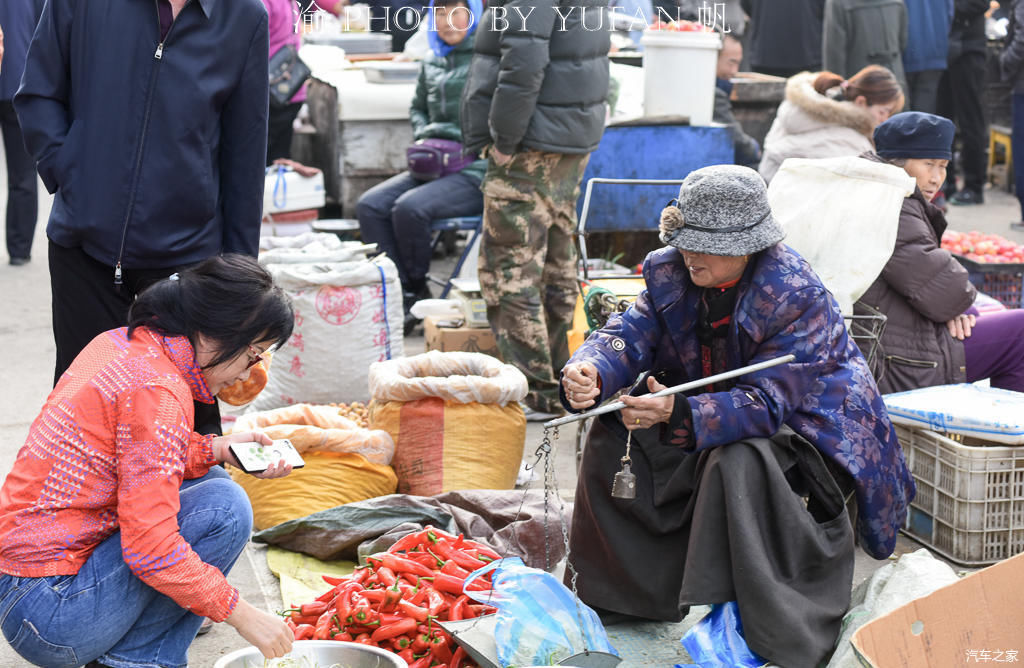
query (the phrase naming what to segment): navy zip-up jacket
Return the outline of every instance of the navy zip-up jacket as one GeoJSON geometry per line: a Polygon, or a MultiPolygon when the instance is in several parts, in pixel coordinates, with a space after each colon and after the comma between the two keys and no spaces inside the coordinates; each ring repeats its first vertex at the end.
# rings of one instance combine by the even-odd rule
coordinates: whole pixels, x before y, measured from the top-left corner
{"type": "Polygon", "coordinates": [[[12,101],[19,86],[30,41],[44,4],[44,0],[1,0],[0,5],[0,22],[4,35],[4,55],[2,68],[0,68],[0,101],[12,101]]]}
{"type": "Polygon", "coordinates": [[[222,252],[257,253],[261,219],[268,118],[268,17],[261,0],[188,0],[161,43],[157,0],[48,0],[32,41],[15,106],[27,145],[48,192],[56,193],[47,230],[50,241],[67,248],[81,247],[87,254],[113,268],[161,268],[193,263],[222,252]]]}

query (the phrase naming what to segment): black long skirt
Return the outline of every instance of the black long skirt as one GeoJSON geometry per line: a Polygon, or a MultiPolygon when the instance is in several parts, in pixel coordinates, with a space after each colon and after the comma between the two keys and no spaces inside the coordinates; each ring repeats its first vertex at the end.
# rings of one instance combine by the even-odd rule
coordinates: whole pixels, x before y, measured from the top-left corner
{"type": "Polygon", "coordinates": [[[846,474],[830,472],[815,447],[786,427],[772,438],[753,438],[695,453],[660,442],[661,428],[634,431],[632,443],[632,471],[637,477],[636,499],[626,500],[611,498],[611,484],[625,450],[626,432],[617,415],[596,419],[584,449],[571,528],[571,560],[579,574],[578,589],[582,601],[601,609],[657,620],[680,621],[692,605],[737,601],[748,645],[761,656],[787,668],[814,667],[831,653],[850,599],[854,558],[853,534],[841,487],[851,488],[846,474]]]}

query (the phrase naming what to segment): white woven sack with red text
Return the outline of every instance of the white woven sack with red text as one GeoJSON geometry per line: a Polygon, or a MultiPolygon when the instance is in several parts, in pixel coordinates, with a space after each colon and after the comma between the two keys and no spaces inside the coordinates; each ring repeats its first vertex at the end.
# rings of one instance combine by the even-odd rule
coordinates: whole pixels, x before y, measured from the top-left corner
{"type": "Polygon", "coordinates": [[[266,410],[301,402],[319,404],[369,400],[368,374],[371,363],[403,356],[403,318],[402,291],[394,262],[382,255],[370,260],[364,258],[347,262],[267,264],[267,268],[279,286],[290,295],[295,312],[295,326],[291,338],[276,352],[266,388],[252,404],[252,410],[266,410]]]}

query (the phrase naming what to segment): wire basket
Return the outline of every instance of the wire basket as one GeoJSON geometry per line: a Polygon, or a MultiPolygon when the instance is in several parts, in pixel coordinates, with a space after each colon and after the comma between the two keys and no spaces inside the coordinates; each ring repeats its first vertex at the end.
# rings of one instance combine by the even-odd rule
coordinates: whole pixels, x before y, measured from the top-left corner
{"type": "Polygon", "coordinates": [[[857,302],[856,309],[862,313],[844,316],[850,336],[859,347],[873,373],[877,376],[876,361],[880,342],[887,320],[886,316],[876,309],[862,302],[857,302]]]}

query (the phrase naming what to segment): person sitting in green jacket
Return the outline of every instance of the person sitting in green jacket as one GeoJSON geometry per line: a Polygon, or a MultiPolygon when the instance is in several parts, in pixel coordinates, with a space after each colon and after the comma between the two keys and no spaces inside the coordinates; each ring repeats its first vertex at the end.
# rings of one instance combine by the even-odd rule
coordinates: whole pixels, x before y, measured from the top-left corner
{"type": "Polygon", "coordinates": [[[480,185],[486,166],[486,161],[461,155],[460,102],[473,54],[473,34],[483,10],[480,0],[433,0],[428,11],[428,35],[431,51],[422,64],[410,113],[414,140],[425,143],[424,155],[434,148],[448,153],[448,162],[442,167],[439,161],[411,160],[409,169],[366,191],[357,202],[357,215],[363,241],[375,244],[396,263],[402,285],[406,315],[405,328],[407,335],[419,323],[408,311],[417,300],[431,297],[426,277],[432,253],[429,225],[435,219],[480,215],[484,209],[480,185]]]}

